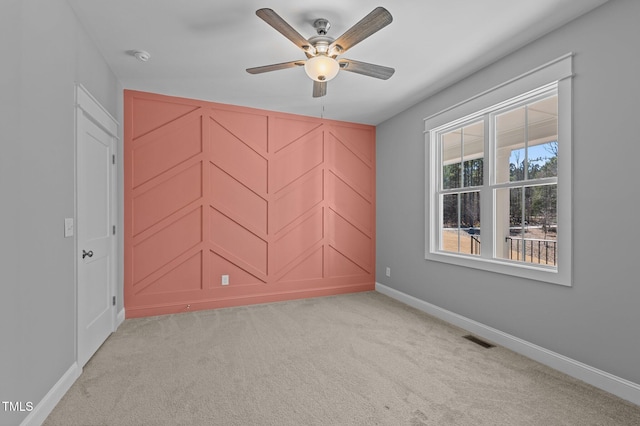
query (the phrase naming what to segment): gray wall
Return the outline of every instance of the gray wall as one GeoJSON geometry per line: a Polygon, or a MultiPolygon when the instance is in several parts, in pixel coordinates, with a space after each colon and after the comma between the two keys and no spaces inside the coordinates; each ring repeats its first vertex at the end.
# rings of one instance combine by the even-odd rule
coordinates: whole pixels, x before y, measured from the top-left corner
{"type": "Polygon", "coordinates": [[[637,0],[613,0],[377,126],[377,281],[412,296],[633,382],[640,383],[640,286],[638,276],[638,246],[640,234],[637,218],[638,193],[638,160],[640,156],[640,131],[638,127],[640,108],[640,57],[638,53],[640,4],[637,0]],[[424,202],[425,184],[423,118],[556,58],[570,51],[574,52],[573,113],[573,233],[574,285],[570,288],[424,260],[424,202]],[[391,278],[385,277],[385,267],[391,267],[391,278]]]}
{"type": "MultiPolygon", "coordinates": [[[[634,0],[612,0],[604,6],[378,126],[377,270],[378,282],[634,382],[640,383],[637,359],[640,352],[640,287],[633,262],[638,258],[634,238],[640,237],[634,214],[638,195],[635,162],[640,156],[639,131],[635,131],[640,93],[637,71],[640,67],[638,51],[640,3],[634,0]],[[424,165],[423,118],[448,106],[567,52],[575,51],[574,112],[574,287],[567,288],[424,261],[424,165]],[[384,277],[384,267],[392,267],[392,279],[384,277]]],[[[81,82],[115,117],[121,116],[121,87],[64,0],[1,0],[0,5],[0,267],[0,400],[39,402],[75,361],[74,320],[75,304],[73,239],[63,239],[63,218],[74,216],[74,82],[81,82]]],[[[0,410],[0,425],[19,424],[27,413],[8,414],[0,410]]]]}
{"type": "MultiPolygon", "coordinates": [[[[72,11],[64,0],[2,0],[0,6],[0,164],[0,400],[38,403],[75,361],[75,323],[74,238],[63,238],[63,222],[65,217],[74,217],[74,83],[81,82],[115,117],[117,113],[118,82],[81,27],[72,11]]],[[[0,407],[0,425],[18,425],[28,413],[8,414],[0,407]]]]}

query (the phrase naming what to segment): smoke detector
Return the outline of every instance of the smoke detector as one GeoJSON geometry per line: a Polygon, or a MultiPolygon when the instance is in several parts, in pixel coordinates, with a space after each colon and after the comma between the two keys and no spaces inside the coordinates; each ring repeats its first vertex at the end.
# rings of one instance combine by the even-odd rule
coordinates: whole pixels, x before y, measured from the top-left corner
{"type": "Polygon", "coordinates": [[[147,52],[143,50],[134,50],[130,52],[134,57],[140,61],[145,62],[147,62],[150,58],[150,54],[147,52]]]}

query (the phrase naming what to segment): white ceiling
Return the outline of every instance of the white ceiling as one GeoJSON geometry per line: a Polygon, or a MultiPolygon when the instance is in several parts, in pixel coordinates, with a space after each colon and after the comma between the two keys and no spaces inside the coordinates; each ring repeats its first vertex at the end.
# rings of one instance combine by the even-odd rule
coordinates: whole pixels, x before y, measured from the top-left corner
{"type": "Polygon", "coordinates": [[[319,117],[370,124],[378,124],[443,88],[576,17],[606,2],[602,0],[420,0],[381,1],[361,0],[325,0],[317,3],[287,0],[68,0],[104,57],[125,88],[319,117]],[[394,18],[392,23],[348,51],[343,57],[393,67],[397,72],[387,81],[342,71],[328,85],[328,96],[312,99],[312,82],[300,67],[255,75],[247,74],[246,68],[306,58],[300,49],[255,15],[256,9],[270,7],[306,38],[316,34],[311,22],[320,17],[329,19],[331,26],[328,35],[336,38],[377,6],[386,7],[394,18]],[[136,49],[147,50],[152,56],[148,62],[139,62],[127,52],[136,49]]]}

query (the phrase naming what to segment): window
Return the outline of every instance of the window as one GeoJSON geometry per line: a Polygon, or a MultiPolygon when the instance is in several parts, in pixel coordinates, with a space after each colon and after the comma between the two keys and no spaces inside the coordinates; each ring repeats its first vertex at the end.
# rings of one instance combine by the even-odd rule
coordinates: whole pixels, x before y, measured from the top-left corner
{"type": "Polygon", "coordinates": [[[426,259],[439,261],[565,285],[571,284],[571,56],[567,55],[527,74],[426,119],[427,162],[426,259]]]}

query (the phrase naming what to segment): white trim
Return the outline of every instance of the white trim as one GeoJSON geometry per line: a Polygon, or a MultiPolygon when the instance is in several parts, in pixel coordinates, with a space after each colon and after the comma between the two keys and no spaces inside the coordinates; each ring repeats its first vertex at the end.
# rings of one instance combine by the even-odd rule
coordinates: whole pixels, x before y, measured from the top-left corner
{"type": "MultiPolygon", "coordinates": [[[[76,82],[75,91],[76,104],[75,119],[74,176],[75,191],[74,204],[74,213],[77,224],[78,218],[78,149],[80,129],[83,124],[83,117],[105,131],[111,139],[110,155],[116,155],[118,150],[118,123],[113,117],[100,103],[96,98],[92,96],[82,84],[76,82]]],[[[79,250],[77,232],[74,236],[75,253],[74,260],[75,300],[76,309],[75,316],[75,361],[79,362],[79,336],[78,329],[79,325],[78,304],[78,267],[77,254],[79,250]]],[[[118,198],[117,193],[118,184],[117,177],[117,165],[113,164],[110,174],[110,197],[111,211],[109,212],[110,222],[115,225],[117,219],[118,198]]],[[[117,290],[118,270],[117,265],[118,259],[118,242],[116,235],[111,234],[111,270],[110,295],[115,297],[117,290]]],[[[115,332],[121,322],[115,306],[111,306],[111,332],[115,332]]],[[[124,320],[124,311],[122,321],[124,320]]]]}
{"type": "Polygon", "coordinates": [[[125,310],[123,307],[117,314],[116,321],[114,329],[114,331],[123,323],[126,317],[125,316],[125,310]]]}
{"type": "Polygon", "coordinates": [[[543,282],[572,287],[572,156],[572,99],[573,53],[569,53],[548,63],[444,110],[425,119],[425,259],[543,282]],[[495,238],[494,226],[493,191],[496,187],[493,178],[493,126],[487,126],[487,117],[492,118],[497,110],[552,92],[557,90],[559,115],[558,126],[559,153],[558,158],[558,239],[557,266],[552,268],[534,263],[517,262],[498,258],[494,255],[494,241],[485,238],[481,256],[445,252],[439,248],[440,206],[439,202],[440,156],[437,134],[485,117],[485,151],[488,163],[484,165],[490,179],[480,190],[482,194],[481,217],[490,218],[483,221],[483,234],[495,238]]]}
{"type": "MultiPolygon", "coordinates": [[[[446,108],[423,119],[425,123],[434,119],[442,123],[448,122],[453,120],[445,117],[440,117],[453,110],[464,106],[471,112],[478,111],[507,98],[513,97],[554,81],[562,80],[573,76],[572,58],[574,54],[572,51],[540,66],[473,96],[456,104],[446,108]]],[[[438,127],[429,125],[424,132],[429,132],[429,127],[438,127]]]]}
{"type": "Polygon", "coordinates": [[[611,374],[552,351],[465,317],[384,285],[376,282],[376,291],[381,293],[431,315],[468,331],[545,365],[619,397],[640,406],[640,384],[635,383],[611,374]]]}
{"type": "Polygon", "coordinates": [[[76,83],[76,106],[81,109],[106,131],[112,136],[118,139],[117,131],[118,127],[118,122],[87,90],[82,84],[76,83]]]}
{"type": "Polygon", "coordinates": [[[72,366],[67,370],[53,387],[49,391],[20,424],[20,426],[34,426],[41,425],[46,419],[55,407],[81,374],[82,370],[75,361],[72,366]]]}

